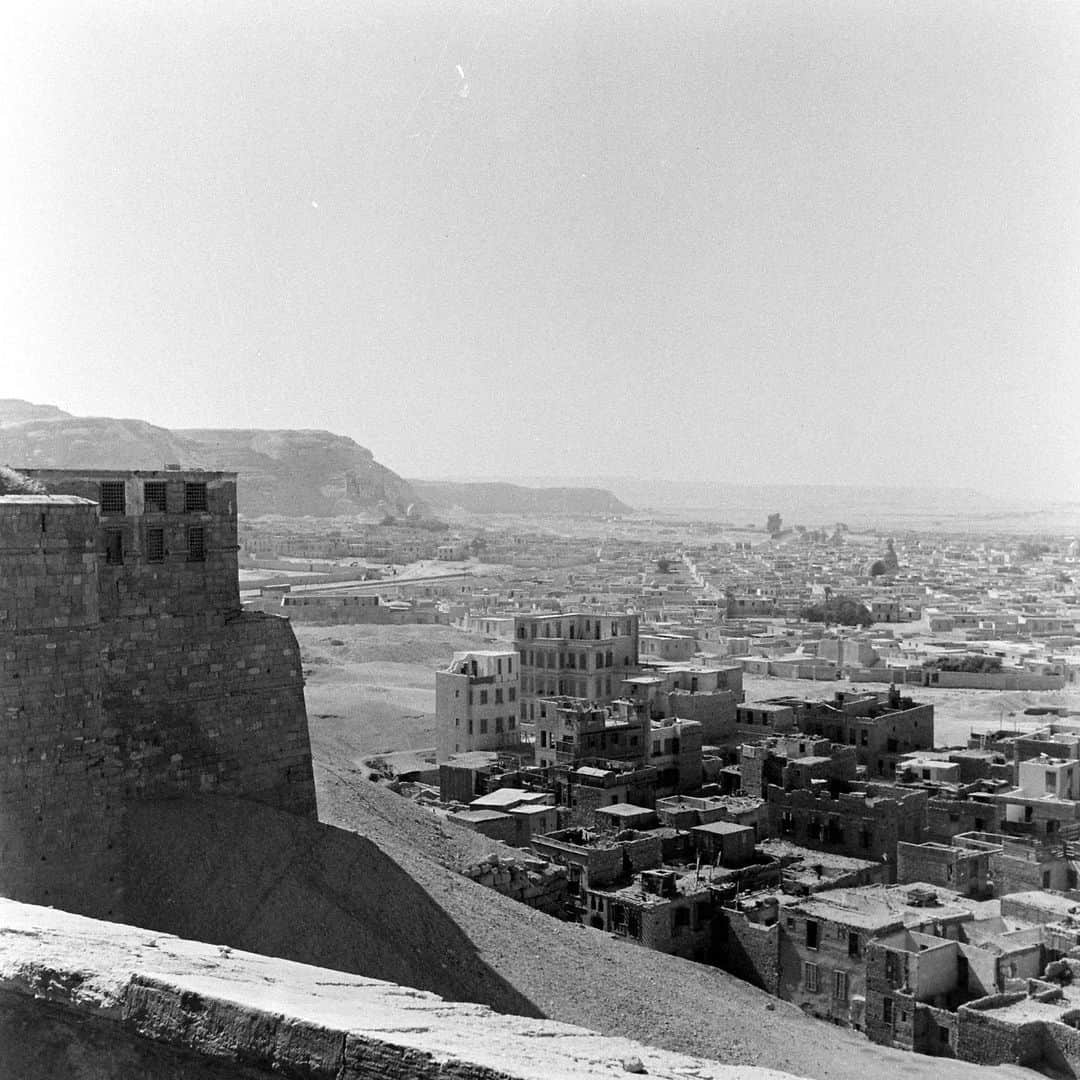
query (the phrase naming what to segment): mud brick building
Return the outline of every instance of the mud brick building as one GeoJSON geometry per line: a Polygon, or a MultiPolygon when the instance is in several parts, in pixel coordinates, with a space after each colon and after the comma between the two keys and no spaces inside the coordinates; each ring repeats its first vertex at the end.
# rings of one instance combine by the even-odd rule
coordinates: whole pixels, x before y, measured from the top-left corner
{"type": "Polygon", "coordinates": [[[999,810],[994,797],[997,791],[1007,790],[1009,785],[996,781],[983,780],[971,785],[962,785],[936,792],[930,791],[927,806],[927,840],[948,845],[956,834],[971,832],[993,832],[997,830],[999,810]]]}
{"type": "Polygon", "coordinates": [[[963,895],[981,899],[989,895],[988,879],[990,858],[990,851],[975,846],[965,847],[928,842],[920,844],[901,842],[897,845],[897,883],[924,883],[957,891],[963,895]]]}
{"type": "Polygon", "coordinates": [[[968,852],[984,854],[987,860],[987,873],[995,896],[1004,897],[1017,893],[1046,889],[1063,892],[1077,889],[1077,858],[1080,829],[1074,825],[1053,837],[1017,836],[980,832],[960,834],[953,838],[953,847],[968,852]]]}
{"type": "Polygon", "coordinates": [[[564,807],[567,823],[589,828],[606,826],[610,821],[598,815],[600,811],[628,805],[648,809],[656,802],[657,770],[652,766],[614,760],[586,759],[579,764],[553,770],[553,785],[560,805],[564,807]]]}
{"type": "Polygon", "coordinates": [[[241,611],[237,575],[235,475],[200,472],[92,472],[33,470],[49,494],[0,497],[0,727],[1,892],[13,898],[114,917],[121,915],[120,849],[124,806],[135,799],[208,792],[251,798],[291,812],[314,815],[315,799],[299,651],[287,620],[241,611]]]}
{"type": "Polygon", "coordinates": [[[780,910],[779,969],[779,995],[814,1015],[848,1026],[864,1028],[869,1016],[867,958],[872,942],[908,931],[921,931],[955,941],[961,937],[961,927],[973,921],[973,909],[951,894],[938,894],[922,885],[882,889],[878,887],[831,891],[808,897],[780,910]]]}
{"type": "Polygon", "coordinates": [[[828,789],[799,789],[788,791],[774,785],[767,789],[767,802],[771,835],[805,846],[865,859],[885,862],[895,872],[897,844],[901,841],[920,844],[924,839],[927,795],[925,791],[885,785],[860,783],[847,785],[833,793],[828,789]]]}
{"type": "Polygon", "coordinates": [[[809,787],[813,779],[839,782],[855,780],[857,771],[854,747],[831,743],[826,739],[804,735],[772,736],[759,743],[741,746],[739,769],[743,794],[754,796],[762,796],[770,784],[788,788],[809,787]]]}
{"type": "Polygon", "coordinates": [[[535,727],[535,763],[541,767],[569,765],[587,758],[600,758],[646,764],[649,752],[650,722],[646,712],[630,709],[614,710],[579,698],[537,698],[533,712],[535,727]]]}
{"type": "Polygon", "coordinates": [[[837,693],[832,701],[804,702],[796,706],[798,727],[803,733],[824,736],[833,742],[855,746],[858,764],[865,766],[869,777],[894,778],[903,755],[916,751],[933,749],[934,743],[934,705],[916,703],[893,688],[885,693],[837,693]]]}

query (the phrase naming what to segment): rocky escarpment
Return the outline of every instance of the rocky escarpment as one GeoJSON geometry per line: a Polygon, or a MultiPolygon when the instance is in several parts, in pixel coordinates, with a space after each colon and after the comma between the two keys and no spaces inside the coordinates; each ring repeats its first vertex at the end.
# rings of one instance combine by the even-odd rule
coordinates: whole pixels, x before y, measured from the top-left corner
{"type": "Polygon", "coordinates": [[[347,437],[319,430],[199,429],[176,432],[194,443],[221,468],[239,473],[238,496],[241,512],[325,516],[346,515],[368,510],[398,514],[419,513],[423,505],[412,487],[394,472],[377,462],[371,452],[347,437]]]}
{"type": "Polygon", "coordinates": [[[404,514],[425,509],[415,491],[401,477],[375,460],[371,451],[344,436],[321,430],[202,429],[173,431],[135,419],[75,416],[51,406],[4,398],[0,403],[0,462],[17,468],[156,469],[173,462],[184,467],[237,472],[239,511],[247,515],[319,516],[404,514]]]}
{"type": "Polygon", "coordinates": [[[469,513],[576,516],[609,516],[630,513],[631,509],[607,489],[584,487],[552,487],[534,488],[505,483],[460,483],[445,481],[424,481],[412,479],[410,483],[418,495],[433,506],[447,510],[458,509],[469,513]]]}

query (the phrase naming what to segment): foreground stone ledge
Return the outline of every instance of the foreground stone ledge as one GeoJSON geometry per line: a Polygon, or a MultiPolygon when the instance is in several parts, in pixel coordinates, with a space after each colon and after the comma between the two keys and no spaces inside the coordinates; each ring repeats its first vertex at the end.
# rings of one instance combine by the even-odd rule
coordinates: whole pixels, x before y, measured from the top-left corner
{"type": "MultiPolygon", "coordinates": [[[[342,1079],[437,1077],[441,1080],[552,1080],[587,1077],[625,1077],[638,1072],[666,1080],[781,1080],[789,1075],[770,1070],[723,1065],[599,1035],[572,1025],[496,1014],[484,1006],[448,1002],[433,994],[389,983],[0,899],[0,1013],[36,1007],[45,1019],[61,1015],[107,1028],[117,1038],[184,1053],[190,1059],[241,1067],[244,1075],[279,1075],[342,1079]]],[[[6,1051],[0,1045],[0,1073],[6,1051]]]]}

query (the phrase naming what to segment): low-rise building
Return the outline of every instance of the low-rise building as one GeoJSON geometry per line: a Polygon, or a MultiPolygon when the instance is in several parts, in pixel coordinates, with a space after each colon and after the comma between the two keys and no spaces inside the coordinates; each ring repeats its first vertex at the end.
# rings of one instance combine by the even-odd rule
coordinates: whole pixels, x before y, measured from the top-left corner
{"type": "Polygon", "coordinates": [[[884,862],[895,872],[897,844],[901,841],[919,843],[924,840],[927,795],[925,791],[904,789],[888,785],[853,783],[834,793],[823,787],[788,791],[771,785],[766,796],[771,834],[808,847],[884,862]]]}

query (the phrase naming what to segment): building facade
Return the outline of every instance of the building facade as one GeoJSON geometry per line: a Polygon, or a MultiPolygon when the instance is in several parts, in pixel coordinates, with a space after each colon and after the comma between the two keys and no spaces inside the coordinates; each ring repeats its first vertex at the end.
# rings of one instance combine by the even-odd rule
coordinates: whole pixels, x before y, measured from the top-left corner
{"type": "Polygon", "coordinates": [[[518,717],[529,725],[536,722],[540,699],[568,696],[600,703],[610,702],[621,693],[621,680],[637,666],[639,642],[637,615],[573,613],[515,616],[514,642],[522,660],[518,717]]]}
{"type": "Polygon", "coordinates": [[[519,737],[517,718],[519,679],[519,656],[514,649],[456,652],[448,669],[436,672],[436,710],[438,733],[438,761],[446,761],[451,755],[479,750],[495,750],[517,744],[519,737]]]}

